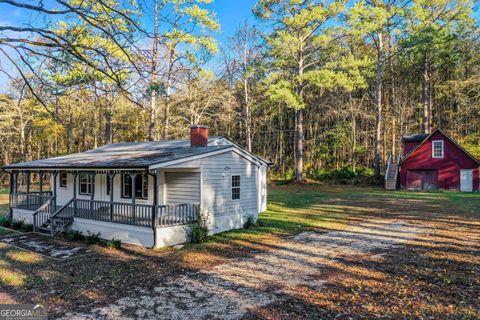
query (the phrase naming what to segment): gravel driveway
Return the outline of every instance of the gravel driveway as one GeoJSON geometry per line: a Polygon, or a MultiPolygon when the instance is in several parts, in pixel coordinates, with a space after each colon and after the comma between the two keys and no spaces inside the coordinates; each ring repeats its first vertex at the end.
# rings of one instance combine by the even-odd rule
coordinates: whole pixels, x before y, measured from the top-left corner
{"type": "Polygon", "coordinates": [[[200,319],[240,319],[252,309],[279,302],[302,285],[319,291],[330,279],[321,277],[321,269],[343,258],[361,257],[366,254],[374,254],[380,259],[383,252],[420,236],[423,228],[400,220],[375,219],[374,221],[364,221],[359,224],[353,225],[344,230],[325,233],[309,231],[301,233],[274,246],[267,252],[262,252],[250,258],[238,259],[201,272],[189,272],[180,277],[169,278],[149,292],[132,289],[132,294],[113,302],[107,306],[93,309],[86,313],[70,313],[65,315],[63,319],[185,319],[189,318],[200,319]]]}

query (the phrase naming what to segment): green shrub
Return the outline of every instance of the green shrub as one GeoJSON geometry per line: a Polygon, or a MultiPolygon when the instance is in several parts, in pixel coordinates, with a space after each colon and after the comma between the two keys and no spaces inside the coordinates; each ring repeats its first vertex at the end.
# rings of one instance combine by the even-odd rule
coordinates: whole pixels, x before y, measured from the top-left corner
{"type": "Polygon", "coordinates": [[[248,214],[244,223],[244,228],[249,228],[255,226],[259,225],[258,224],[257,218],[252,214],[248,214]]]}
{"type": "Polygon", "coordinates": [[[22,220],[16,220],[12,221],[12,227],[15,229],[22,229],[24,225],[24,221],[22,220]]]}
{"type": "Polygon", "coordinates": [[[257,226],[261,227],[265,227],[267,225],[265,221],[260,219],[257,219],[257,226]]]}
{"type": "Polygon", "coordinates": [[[33,226],[32,224],[24,223],[22,229],[25,232],[32,232],[33,230],[33,226]]]}
{"type": "Polygon", "coordinates": [[[66,237],[68,240],[75,241],[84,240],[85,238],[85,237],[81,231],[74,230],[72,231],[67,232],[66,237]]]}
{"type": "Polygon", "coordinates": [[[194,243],[200,243],[205,242],[208,238],[208,213],[197,207],[198,216],[196,220],[191,224],[191,241],[194,243]]]}
{"type": "Polygon", "coordinates": [[[107,242],[107,248],[112,249],[119,249],[121,246],[121,240],[119,240],[112,238],[111,240],[107,242]]]}
{"type": "Polygon", "coordinates": [[[307,171],[307,176],[319,181],[325,180],[330,181],[345,180],[349,180],[354,179],[360,177],[368,177],[373,176],[373,169],[364,167],[357,168],[354,172],[351,167],[347,166],[340,169],[332,170],[322,169],[318,169],[310,168],[308,172],[307,171]]]}
{"type": "Polygon", "coordinates": [[[10,218],[6,216],[0,215],[0,225],[4,227],[8,228],[10,227],[12,222],[10,218]]]}
{"type": "Polygon", "coordinates": [[[86,240],[88,244],[97,244],[101,243],[100,235],[100,231],[99,233],[90,233],[88,230],[88,235],[86,236],[86,240]]]}

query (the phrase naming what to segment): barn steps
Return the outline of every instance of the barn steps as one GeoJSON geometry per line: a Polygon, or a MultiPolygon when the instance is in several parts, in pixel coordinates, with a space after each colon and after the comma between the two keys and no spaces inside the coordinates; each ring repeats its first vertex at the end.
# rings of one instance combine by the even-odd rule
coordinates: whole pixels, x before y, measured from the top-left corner
{"type": "Polygon", "coordinates": [[[400,156],[398,156],[390,155],[387,162],[387,166],[385,174],[385,189],[388,190],[395,190],[397,189],[398,165],[400,161],[400,156]]]}

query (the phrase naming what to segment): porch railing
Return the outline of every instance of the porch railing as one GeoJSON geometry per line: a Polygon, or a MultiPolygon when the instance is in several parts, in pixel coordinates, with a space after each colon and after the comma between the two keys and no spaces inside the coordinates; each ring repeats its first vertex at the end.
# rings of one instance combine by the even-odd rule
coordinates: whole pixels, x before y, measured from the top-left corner
{"type": "Polygon", "coordinates": [[[46,202],[41,205],[32,215],[33,219],[33,232],[37,231],[37,229],[43,225],[49,220],[51,215],[54,210],[53,205],[53,203],[54,197],[49,197],[46,202]]]}
{"type": "Polygon", "coordinates": [[[57,209],[55,213],[52,214],[50,218],[51,222],[51,235],[54,236],[59,233],[65,230],[65,228],[73,222],[74,218],[74,212],[73,208],[74,204],[74,199],[72,199],[69,201],[59,209],[57,209]]]}
{"type": "Polygon", "coordinates": [[[197,219],[198,215],[198,204],[186,203],[187,204],[167,205],[163,205],[157,206],[157,226],[162,227],[181,225],[189,224],[193,222],[197,219]]]}
{"type": "Polygon", "coordinates": [[[133,207],[132,204],[114,202],[112,203],[103,201],[76,199],[76,212],[75,217],[101,221],[147,227],[151,227],[152,205],[136,204],[133,207]]]}
{"type": "MultiPolygon", "coordinates": [[[[142,204],[137,204],[133,205],[128,203],[111,202],[92,200],[76,199],[76,210],[75,217],[93,220],[123,224],[145,227],[152,227],[152,205],[142,204]]],[[[156,222],[156,226],[163,227],[190,224],[196,219],[198,211],[198,205],[189,203],[188,204],[166,205],[160,205],[155,208],[155,216],[153,220],[156,222]]]]}
{"type": "Polygon", "coordinates": [[[198,218],[198,204],[192,203],[169,205],[159,205],[155,207],[153,220],[152,215],[153,206],[146,204],[136,204],[93,200],[81,199],[73,199],[68,202],[68,205],[61,207],[54,207],[54,202],[50,192],[43,193],[18,193],[10,195],[10,199],[11,207],[25,209],[34,211],[35,227],[41,226],[56,212],[61,208],[62,218],[69,217],[74,217],[100,221],[116,223],[144,227],[152,227],[152,222],[158,227],[165,227],[190,224],[198,218]]]}
{"type": "Polygon", "coordinates": [[[33,210],[33,211],[37,210],[45,203],[51,198],[52,194],[51,192],[31,192],[29,193],[14,193],[10,194],[10,207],[13,208],[29,210],[33,210]]]}

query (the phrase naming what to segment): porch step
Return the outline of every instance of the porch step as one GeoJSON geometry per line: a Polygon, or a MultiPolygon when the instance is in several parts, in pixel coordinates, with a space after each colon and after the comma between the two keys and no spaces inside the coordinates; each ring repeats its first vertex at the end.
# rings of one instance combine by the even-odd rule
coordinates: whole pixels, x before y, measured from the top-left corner
{"type": "MultiPolygon", "coordinates": [[[[73,219],[68,217],[57,217],[53,226],[54,230],[54,233],[61,229],[65,226],[73,222],[73,219]]],[[[50,235],[51,234],[52,224],[50,219],[47,219],[42,225],[37,227],[36,229],[38,233],[42,234],[46,234],[50,235]]]]}

